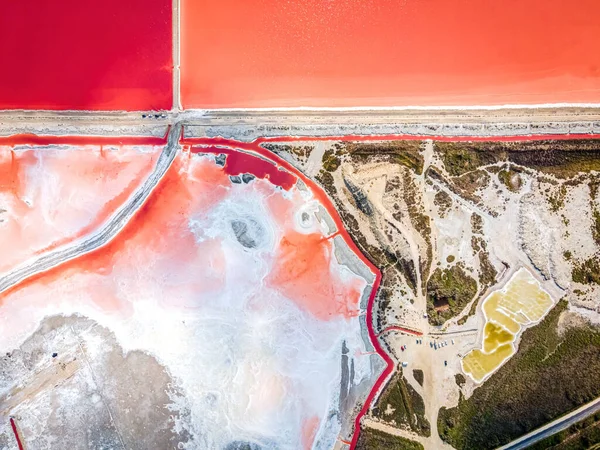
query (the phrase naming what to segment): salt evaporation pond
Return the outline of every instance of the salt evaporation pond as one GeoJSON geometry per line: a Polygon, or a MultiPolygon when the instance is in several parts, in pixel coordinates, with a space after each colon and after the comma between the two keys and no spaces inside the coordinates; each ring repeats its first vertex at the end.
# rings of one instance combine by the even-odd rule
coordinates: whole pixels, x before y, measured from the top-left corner
{"type": "MultiPolygon", "coordinates": [[[[356,250],[340,221],[311,187],[269,161],[230,149],[185,147],[143,208],[110,244],[26,281],[0,296],[0,351],[9,352],[18,347],[46,316],[80,314],[111,330],[125,351],[141,350],[149,353],[165,366],[182,396],[168,407],[180,412],[176,426],[189,432],[201,448],[223,448],[232,443],[246,442],[268,448],[332,448],[338,439],[352,440],[355,406],[361,406],[384,366],[370,340],[365,317],[379,275],[356,250]],[[240,158],[255,158],[253,164],[240,164],[240,158]],[[252,167],[255,173],[242,172],[243,167],[252,167]]],[[[130,192],[157,159],[155,147],[117,148],[108,154],[92,149],[76,152],[62,147],[44,157],[34,148],[19,156],[23,166],[1,198],[15,206],[0,227],[2,233],[21,221],[35,220],[48,236],[33,251],[75,235],[107,215],[97,204],[100,200],[114,211],[124,199],[118,193],[130,192]],[[105,174],[94,188],[100,196],[96,200],[79,189],[92,177],[105,174]],[[81,213],[82,205],[89,208],[87,217],[81,213]],[[65,226],[70,233],[58,233],[65,226]]],[[[51,396],[39,396],[27,407],[36,409],[36,415],[23,414],[19,424],[24,441],[36,442],[51,417],[51,396]]],[[[28,249],[28,241],[15,241],[11,245],[28,249]]]]}
{"type": "Polygon", "coordinates": [[[541,104],[546,103],[591,103],[600,101],[600,53],[596,51],[600,30],[600,1],[580,0],[576,3],[559,0],[522,0],[511,3],[475,0],[308,0],[298,1],[264,0],[257,2],[242,0],[224,0],[217,2],[181,0],[181,97],[184,108],[276,107],[318,107],[541,104]]]}
{"type": "Polygon", "coordinates": [[[530,326],[540,321],[553,306],[553,302],[550,296],[528,270],[522,268],[513,276],[504,288],[489,295],[483,302],[482,307],[486,321],[484,327],[482,348],[470,351],[462,360],[462,367],[464,372],[477,382],[481,382],[493,373],[516,352],[514,344],[518,336],[525,327],[530,326]]]}

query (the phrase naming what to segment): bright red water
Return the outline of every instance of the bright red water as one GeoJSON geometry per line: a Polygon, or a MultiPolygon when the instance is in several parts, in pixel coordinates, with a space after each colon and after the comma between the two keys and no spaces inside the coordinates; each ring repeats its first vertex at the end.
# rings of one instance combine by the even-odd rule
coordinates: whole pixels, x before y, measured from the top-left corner
{"type": "MultiPolygon", "coordinates": [[[[214,147],[208,150],[213,153],[221,153],[227,156],[224,168],[226,174],[231,175],[240,175],[245,173],[249,173],[261,179],[267,179],[273,184],[281,187],[288,191],[297,181],[296,177],[287,171],[281,170],[271,161],[253,156],[246,153],[224,148],[214,147]]],[[[204,149],[193,149],[201,152],[204,149]]]]}
{"type": "Polygon", "coordinates": [[[14,146],[21,145],[39,146],[54,145],[150,145],[165,145],[167,141],[168,129],[164,137],[148,136],[126,136],[122,137],[116,136],[88,136],[66,135],[59,136],[47,135],[21,134],[5,136],[0,136],[0,145],[14,146]]]}
{"type": "Polygon", "coordinates": [[[0,109],[20,109],[151,110],[171,109],[172,102],[172,0],[30,0],[26,1],[3,1],[0,10],[0,47],[3,61],[0,73],[0,109]]]}
{"type": "Polygon", "coordinates": [[[182,101],[185,108],[305,106],[475,105],[573,102],[600,102],[600,53],[597,48],[600,31],[600,3],[596,0],[516,0],[494,1],[468,0],[303,0],[222,0],[218,2],[182,0],[181,58],[182,101]]]}

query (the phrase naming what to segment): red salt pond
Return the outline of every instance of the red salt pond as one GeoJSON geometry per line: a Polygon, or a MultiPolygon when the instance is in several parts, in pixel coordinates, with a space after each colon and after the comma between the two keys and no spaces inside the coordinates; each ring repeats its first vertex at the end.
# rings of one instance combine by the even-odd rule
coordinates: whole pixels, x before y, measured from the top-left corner
{"type": "Polygon", "coordinates": [[[86,136],[70,135],[60,135],[62,136],[48,135],[20,134],[5,136],[0,136],[0,145],[15,146],[25,145],[32,146],[65,145],[73,145],[77,146],[90,145],[112,145],[116,146],[127,145],[164,145],[167,143],[168,129],[164,137],[150,136],[96,136],[90,135],[86,136]]]}
{"type": "Polygon", "coordinates": [[[470,0],[363,0],[308,0],[300,2],[279,0],[202,2],[198,0],[182,0],[181,33],[182,101],[185,108],[309,106],[481,105],[574,102],[600,102],[600,53],[596,51],[600,27],[600,1],[582,0],[575,3],[562,0],[513,0],[502,2],[470,0]]]}
{"type": "MultiPolygon", "coordinates": [[[[288,171],[281,170],[273,163],[265,159],[259,158],[246,153],[223,148],[213,148],[209,151],[226,155],[226,160],[224,168],[225,172],[229,175],[240,175],[246,173],[250,173],[258,178],[267,179],[273,184],[281,187],[288,191],[296,182],[296,178],[288,171]]],[[[202,151],[202,149],[195,149],[194,151],[202,151]]]]}
{"type": "Polygon", "coordinates": [[[172,102],[172,25],[171,0],[63,0],[57,1],[31,0],[27,1],[5,1],[0,8],[0,39],[3,59],[0,74],[0,109],[38,109],[131,110],[170,109],[172,102]]]}

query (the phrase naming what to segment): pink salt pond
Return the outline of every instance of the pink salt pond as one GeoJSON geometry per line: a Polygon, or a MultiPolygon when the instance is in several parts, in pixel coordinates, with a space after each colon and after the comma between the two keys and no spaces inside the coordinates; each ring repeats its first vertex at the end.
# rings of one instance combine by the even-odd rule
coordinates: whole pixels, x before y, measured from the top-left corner
{"type": "MultiPolygon", "coordinates": [[[[369,339],[366,315],[377,273],[358,253],[323,193],[275,163],[231,149],[185,147],[134,219],[108,245],[29,279],[0,296],[0,351],[7,352],[19,347],[46,316],[80,314],[111,330],[125,351],[140,350],[153,356],[166,368],[180,394],[169,407],[180,412],[172,427],[186,432],[182,445],[192,438],[202,448],[226,448],[234,443],[248,443],[259,448],[332,448],[336,442],[353,440],[355,408],[362,406],[385,365],[369,339]]],[[[69,245],[69,237],[87,233],[129,197],[153,165],[157,155],[153,148],[117,148],[110,157],[96,150],[77,151],[65,148],[51,151],[36,149],[16,157],[20,167],[4,190],[2,200],[11,210],[0,227],[0,245],[16,250],[15,257],[2,257],[1,266],[5,271],[51,245],[69,245]],[[89,200],[85,190],[91,189],[98,195],[89,200]],[[37,224],[38,233],[30,230],[29,221],[37,224]],[[64,205],[55,199],[72,199],[64,205]],[[44,163],[44,170],[34,169],[44,163]]],[[[34,441],[42,428],[25,420],[20,425],[24,439],[34,441]]],[[[44,405],[36,405],[38,422],[46,420],[44,405]]],[[[15,157],[12,149],[4,149],[6,160],[15,157]]]]}

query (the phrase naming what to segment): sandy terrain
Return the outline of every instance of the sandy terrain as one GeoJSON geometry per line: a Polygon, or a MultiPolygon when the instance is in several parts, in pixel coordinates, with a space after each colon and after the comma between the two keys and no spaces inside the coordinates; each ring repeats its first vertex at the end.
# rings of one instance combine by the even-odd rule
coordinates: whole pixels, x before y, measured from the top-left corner
{"type": "MultiPolygon", "coordinates": [[[[571,273],[575,265],[597,254],[598,246],[592,235],[592,207],[597,208],[597,198],[590,199],[589,181],[596,179],[595,174],[564,180],[529,169],[519,170],[517,189],[510,189],[498,178],[501,162],[482,166],[488,173],[474,191],[461,191],[447,171],[434,143],[428,141],[421,146],[425,176],[399,165],[382,160],[382,152],[359,164],[341,150],[341,168],[332,171],[335,201],[353,218],[355,236],[362,236],[366,245],[393,250],[403,258],[417,262],[427,256],[425,234],[416,229],[406,212],[412,205],[429,217],[431,229],[432,258],[430,271],[418,273],[419,285],[436,268],[446,269],[460,262],[477,283],[477,295],[453,318],[440,327],[432,327],[425,318],[426,297],[420,289],[414,292],[407,288],[405,273],[397,274],[401,288],[394,281],[381,304],[389,304],[376,324],[379,330],[397,326],[424,332],[422,339],[400,331],[381,332],[379,340],[389,349],[397,364],[402,364],[408,380],[425,401],[427,418],[432,426],[432,437],[426,438],[400,428],[391,429],[372,415],[364,420],[365,425],[415,439],[431,449],[443,448],[436,431],[437,412],[441,406],[451,407],[457,403],[460,390],[467,398],[477,385],[467,377],[466,384],[460,389],[455,380],[455,374],[462,374],[461,360],[469,351],[482,345],[484,323],[480,300],[496,289],[501,289],[519,268],[526,268],[549,294],[554,304],[566,295],[572,311],[582,320],[600,321],[600,314],[595,285],[572,282],[571,273]],[[487,270],[483,265],[482,254],[473,247],[474,238],[484,248],[485,256],[495,271],[493,282],[481,282],[487,270]],[[348,191],[348,182],[364,193],[372,210],[370,214],[357,206],[356,196],[348,191]],[[423,369],[425,382],[422,389],[411,377],[412,369],[423,369]],[[403,193],[412,183],[418,188],[408,203],[404,201],[403,193]],[[442,178],[430,176],[425,169],[431,166],[442,174],[442,178]],[[447,205],[438,204],[436,198],[440,191],[449,200],[447,205]],[[481,217],[481,228],[475,230],[472,219],[475,215],[481,217]],[[394,204],[399,204],[401,213],[395,214],[394,204]],[[568,259],[564,255],[566,250],[572,251],[568,259]]],[[[288,152],[287,158],[304,171],[310,167],[288,152]]],[[[334,141],[317,142],[327,148],[335,148],[334,141]]],[[[391,272],[387,268],[384,272],[384,285],[391,272]]],[[[314,160],[308,173],[314,174],[314,160]]]]}

